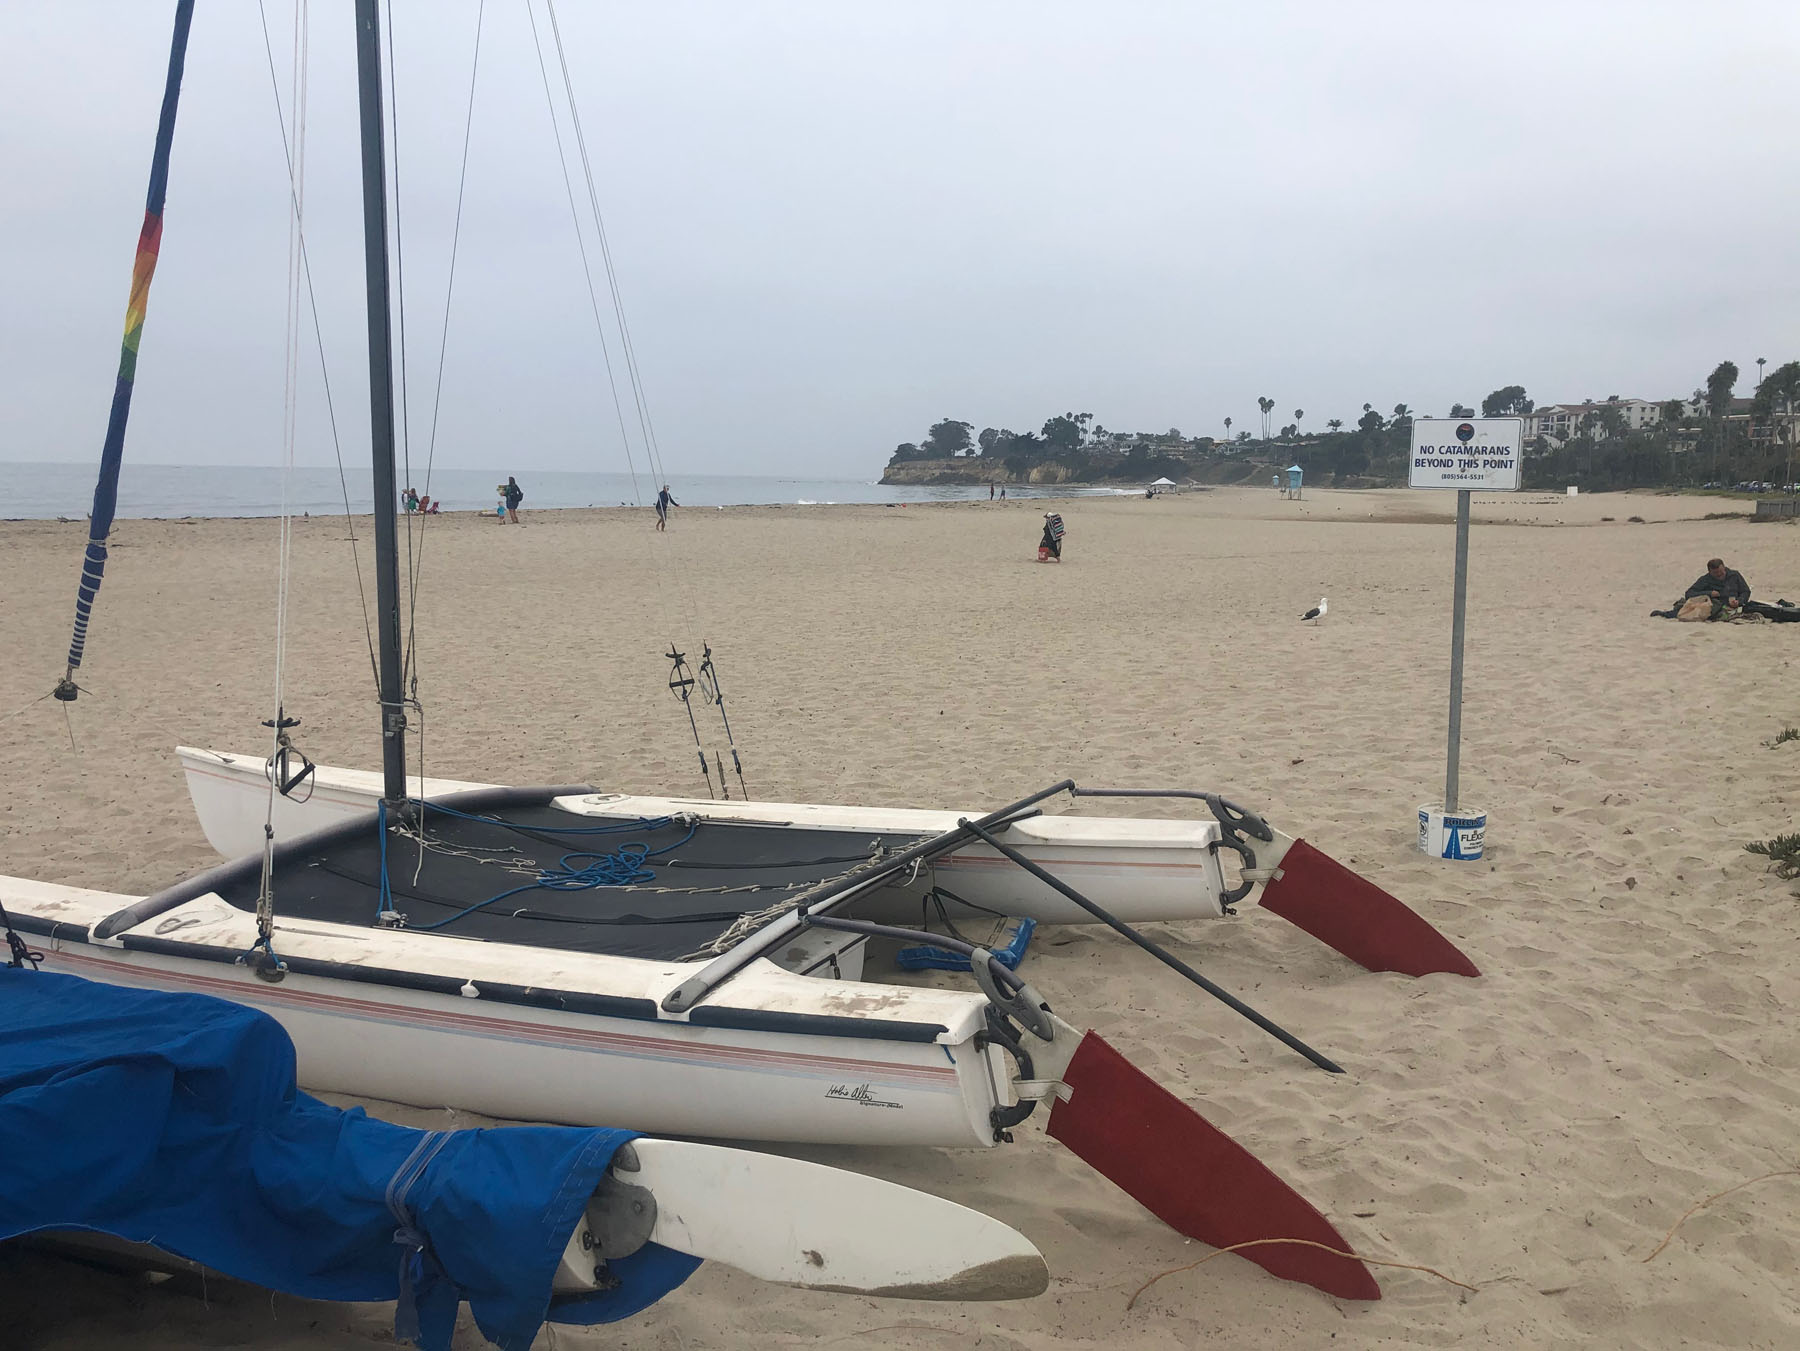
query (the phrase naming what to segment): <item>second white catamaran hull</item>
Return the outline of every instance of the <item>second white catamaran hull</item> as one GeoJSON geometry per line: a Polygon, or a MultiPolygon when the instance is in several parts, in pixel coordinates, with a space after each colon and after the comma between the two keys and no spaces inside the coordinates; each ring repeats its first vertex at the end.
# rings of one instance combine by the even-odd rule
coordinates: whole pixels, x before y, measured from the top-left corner
{"type": "MultiPolygon", "coordinates": [[[[1314,848],[1211,796],[1212,821],[1026,814],[1007,825],[1003,850],[995,843],[973,841],[939,854],[864,903],[864,915],[916,920],[928,892],[959,918],[958,902],[981,911],[1054,923],[1122,922],[1136,924],[1222,917],[1260,885],[1259,903],[1369,969],[1421,976],[1441,971],[1475,977],[1479,970],[1461,951],[1404,903],[1314,848]],[[1221,865],[1222,854],[1233,855],[1239,865],[1234,883],[1221,865]]],[[[723,825],[772,827],[804,838],[809,832],[852,832],[892,851],[952,830],[971,812],[578,793],[563,801],[586,817],[623,822],[673,817],[723,825]]],[[[260,757],[178,746],[192,801],[209,843],[229,858],[260,850],[271,809],[269,762],[260,757]]],[[[292,795],[274,794],[272,820],[277,842],[322,830],[370,811],[383,795],[380,774],[318,765],[292,795]]],[[[408,794],[432,801],[492,786],[445,779],[412,777],[408,794]]],[[[1098,793],[1069,786],[1074,795],[1196,798],[1195,793],[1098,793]]]]}
{"type": "MultiPolygon", "coordinates": [[[[1162,922],[1221,916],[1226,885],[1217,854],[1220,827],[1214,821],[1035,816],[1010,826],[1007,842],[1126,923],[1162,922]]],[[[853,831],[899,843],[942,834],[973,812],[594,794],[580,798],[583,813],[605,819],[631,820],[688,814],[704,821],[769,824],[797,831],[853,831]]],[[[918,918],[918,898],[934,884],[975,907],[1049,923],[1091,923],[1091,915],[984,844],[974,843],[935,860],[906,886],[891,889],[889,913],[918,918]]],[[[269,782],[263,757],[177,747],[193,803],[207,841],[225,858],[261,851],[269,807],[269,782]]],[[[318,765],[311,779],[291,797],[276,794],[272,819],[277,841],[331,826],[373,809],[383,794],[380,774],[318,765]]],[[[412,777],[408,785],[411,795],[429,800],[495,786],[455,780],[412,777]]]]}

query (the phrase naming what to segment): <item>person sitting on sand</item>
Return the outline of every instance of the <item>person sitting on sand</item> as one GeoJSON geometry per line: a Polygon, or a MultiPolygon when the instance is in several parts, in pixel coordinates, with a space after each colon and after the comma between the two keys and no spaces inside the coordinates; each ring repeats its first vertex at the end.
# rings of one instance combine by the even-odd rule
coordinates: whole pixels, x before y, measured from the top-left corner
{"type": "Polygon", "coordinates": [[[1726,567],[1722,559],[1714,557],[1708,561],[1707,571],[1688,588],[1682,598],[1665,611],[1653,612],[1659,617],[1675,618],[1687,602],[1696,598],[1711,599],[1712,607],[1708,619],[1715,620],[1739,614],[1750,596],[1750,588],[1740,572],[1726,567]]]}

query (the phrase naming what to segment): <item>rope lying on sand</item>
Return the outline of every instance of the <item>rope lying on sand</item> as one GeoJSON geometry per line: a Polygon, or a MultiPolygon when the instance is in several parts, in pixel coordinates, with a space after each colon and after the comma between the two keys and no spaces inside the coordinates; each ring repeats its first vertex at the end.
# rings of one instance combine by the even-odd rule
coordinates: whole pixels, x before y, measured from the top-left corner
{"type": "Polygon", "coordinates": [[[1675,1223],[1654,1250],[1640,1261],[1647,1263],[1656,1257],[1668,1246],[1683,1223],[1695,1213],[1716,1201],[1757,1183],[1779,1177],[1800,1176],[1800,1169],[1784,1169],[1763,1174],[1705,1198],[1691,1206],[1675,1223]]]}
{"type": "Polygon", "coordinates": [[[1311,1247],[1342,1257],[1372,1265],[1424,1272],[1471,1292],[1478,1292],[1478,1287],[1449,1276],[1432,1267],[1370,1257],[1365,1254],[1339,1249],[1311,1240],[1296,1238],[1273,1237],[1246,1241],[1219,1248],[1194,1262],[1160,1272],[1139,1286],[1125,1305],[1128,1312],[1149,1288],[1166,1277],[1192,1270],[1218,1257],[1244,1249],[1266,1245],[1285,1244],[1311,1247]]]}
{"type": "MultiPolygon", "coordinates": [[[[1339,1256],[1378,1266],[1424,1272],[1471,1292],[1478,1292],[1479,1287],[1451,1277],[1432,1267],[1382,1259],[1338,1249],[1307,1239],[1277,1237],[1251,1240],[1217,1249],[1194,1262],[1160,1272],[1138,1286],[1125,1306],[1130,1311],[1144,1293],[1166,1277],[1192,1270],[1220,1256],[1247,1248],[1270,1244],[1294,1244],[1316,1248],[1339,1256]]],[[[1756,1184],[1777,1178],[1800,1176],[1800,1168],[1788,1168],[1765,1173],[1704,1198],[1688,1208],[1670,1228],[1656,1248],[1639,1261],[1646,1264],[1662,1253],[1669,1245],[1682,1225],[1695,1214],[1715,1202],[1756,1184]]]]}

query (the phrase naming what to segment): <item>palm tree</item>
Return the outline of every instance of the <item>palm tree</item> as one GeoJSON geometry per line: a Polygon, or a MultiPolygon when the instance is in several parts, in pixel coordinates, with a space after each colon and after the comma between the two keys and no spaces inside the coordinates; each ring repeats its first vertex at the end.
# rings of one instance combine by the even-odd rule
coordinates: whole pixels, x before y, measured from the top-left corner
{"type": "Polygon", "coordinates": [[[1715,427],[1715,473],[1721,475],[1726,458],[1727,436],[1727,417],[1730,411],[1734,387],[1739,374],[1738,366],[1727,360],[1720,363],[1706,381],[1706,401],[1715,427]]]}
{"type": "Polygon", "coordinates": [[[1233,424],[1233,419],[1229,416],[1223,419],[1223,423],[1227,436],[1229,440],[1230,431],[1233,424]]]}
{"type": "Polygon", "coordinates": [[[1270,439],[1271,432],[1270,415],[1275,405],[1274,401],[1270,398],[1264,397],[1259,397],[1258,404],[1261,414],[1263,437],[1265,441],[1270,439]]]}
{"type": "Polygon", "coordinates": [[[1328,428],[1334,433],[1338,432],[1341,428],[1343,424],[1342,419],[1329,419],[1327,424],[1328,428]]]}

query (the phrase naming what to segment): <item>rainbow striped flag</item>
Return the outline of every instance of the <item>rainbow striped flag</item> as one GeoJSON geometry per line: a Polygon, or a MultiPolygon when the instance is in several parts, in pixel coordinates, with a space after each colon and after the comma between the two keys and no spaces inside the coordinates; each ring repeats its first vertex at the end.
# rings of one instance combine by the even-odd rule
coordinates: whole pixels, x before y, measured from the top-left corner
{"type": "Polygon", "coordinates": [[[148,295],[160,248],[169,161],[194,0],[177,0],[173,38],[152,164],[145,214],[134,261],[120,362],[90,520],[90,530],[79,587],[67,672],[56,692],[59,698],[74,699],[73,673],[81,664],[94,600],[101,583],[107,556],[107,541],[116,513],[118,479],[148,295]]]}

